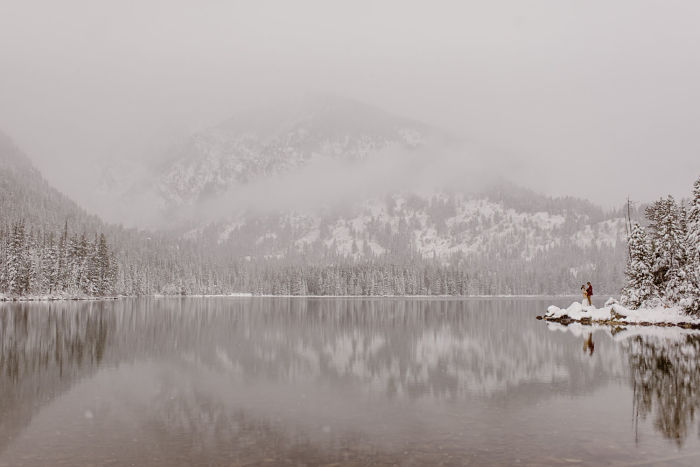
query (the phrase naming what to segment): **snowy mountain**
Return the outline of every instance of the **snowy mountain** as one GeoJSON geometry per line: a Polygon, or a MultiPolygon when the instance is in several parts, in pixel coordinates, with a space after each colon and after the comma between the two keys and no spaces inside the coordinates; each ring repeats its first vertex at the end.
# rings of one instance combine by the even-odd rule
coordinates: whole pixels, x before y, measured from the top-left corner
{"type": "Polygon", "coordinates": [[[425,124],[391,115],[380,110],[351,100],[325,97],[321,98],[308,98],[294,105],[277,106],[241,114],[220,124],[197,133],[172,151],[165,162],[158,167],[157,191],[168,206],[193,205],[204,199],[227,191],[234,187],[262,178],[299,169],[318,158],[329,158],[348,161],[363,161],[388,148],[397,147],[408,150],[423,145],[427,139],[437,136],[436,132],[425,124]]]}
{"type": "Polygon", "coordinates": [[[95,270],[96,256],[92,249],[101,233],[105,235],[108,248],[115,255],[110,259],[114,272],[110,286],[116,293],[139,295],[162,290],[185,275],[193,277],[195,268],[200,275],[214,268],[211,258],[190,242],[158,232],[145,232],[106,223],[96,216],[88,213],[73,201],[50,185],[27,157],[10,138],[0,131],[0,297],[20,295],[46,296],[55,293],[82,296],[86,295],[88,270],[95,270]]]}
{"type": "Polygon", "coordinates": [[[95,216],[90,216],[74,202],[51,186],[34,166],[29,158],[17,147],[9,136],[0,131],[0,217],[4,223],[8,223],[21,217],[32,226],[58,226],[67,221],[78,223],[80,227],[90,231],[97,230],[102,224],[95,216]]]}
{"type": "Polygon", "coordinates": [[[173,225],[188,240],[225,252],[228,258],[328,265],[349,261],[397,265],[416,260],[469,270],[479,269],[506,274],[557,276],[556,281],[568,289],[585,277],[606,283],[606,289],[615,292],[621,284],[626,235],[622,213],[608,213],[588,202],[574,198],[552,199],[503,180],[492,181],[480,169],[477,161],[494,157],[471,152],[465,145],[429,125],[392,115],[367,105],[343,99],[325,98],[302,101],[300,105],[270,108],[241,115],[196,134],[174,150],[158,168],[156,190],[173,225]]]}
{"type": "Polygon", "coordinates": [[[607,213],[581,200],[571,199],[555,200],[505,184],[501,188],[474,194],[442,192],[425,195],[406,193],[389,195],[381,199],[370,199],[348,206],[306,211],[287,211],[272,213],[249,212],[193,229],[185,234],[186,238],[205,244],[215,244],[230,257],[252,260],[274,260],[289,264],[300,262],[327,265],[340,263],[409,265],[416,261],[432,263],[471,274],[488,276],[482,282],[502,282],[483,293],[523,293],[532,289],[531,282],[536,281],[539,292],[576,291],[582,280],[593,280],[602,292],[617,294],[621,283],[626,253],[624,218],[617,213],[607,213]],[[529,202],[529,207],[519,206],[523,202],[529,202]]]}
{"type": "Polygon", "coordinates": [[[392,115],[372,107],[340,99],[309,100],[281,111],[279,107],[238,116],[197,134],[168,155],[150,175],[131,182],[151,181],[137,189],[123,189],[136,169],[127,164],[109,173],[110,185],[121,187],[127,208],[142,211],[157,224],[170,226],[170,231],[137,232],[103,223],[49,186],[28,160],[5,138],[0,149],[4,169],[0,181],[2,215],[9,222],[25,220],[28,227],[56,233],[67,219],[73,232],[105,232],[122,266],[116,288],[131,293],[226,293],[235,292],[311,294],[467,294],[576,292],[582,280],[591,280],[603,290],[616,294],[621,287],[626,251],[623,217],[620,212],[606,212],[589,202],[574,198],[551,198],[520,188],[510,182],[489,180],[478,168],[478,161],[489,157],[467,151],[448,135],[425,124],[392,115]],[[168,225],[148,213],[155,206],[168,225]]]}
{"type": "MultiPolygon", "coordinates": [[[[402,251],[412,251],[426,258],[436,258],[446,261],[456,256],[493,253],[528,260],[538,255],[564,245],[581,249],[609,247],[614,248],[625,243],[624,221],[620,216],[598,221],[586,213],[578,213],[572,210],[555,213],[547,211],[524,212],[487,197],[443,192],[427,196],[408,194],[387,196],[384,200],[372,199],[344,212],[330,211],[311,213],[288,212],[263,216],[245,215],[212,227],[218,231],[217,243],[230,245],[241,252],[255,253],[266,256],[284,256],[292,248],[300,253],[325,255],[332,253],[356,259],[369,258],[402,251]]],[[[188,236],[196,239],[201,230],[189,231],[188,236]]]]}

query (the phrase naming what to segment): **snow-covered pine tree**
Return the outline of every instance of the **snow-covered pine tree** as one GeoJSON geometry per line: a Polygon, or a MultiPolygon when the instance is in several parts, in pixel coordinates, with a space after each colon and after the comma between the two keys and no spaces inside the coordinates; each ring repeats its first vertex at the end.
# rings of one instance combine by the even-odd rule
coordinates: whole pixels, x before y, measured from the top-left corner
{"type": "Polygon", "coordinates": [[[110,257],[106,239],[104,234],[100,234],[96,247],[97,251],[96,256],[97,266],[96,264],[97,276],[97,293],[102,296],[109,294],[110,272],[110,257]]]}
{"type": "Polygon", "coordinates": [[[700,315],[700,177],[694,182],[692,196],[687,211],[686,223],[687,229],[685,245],[686,249],[686,264],[684,270],[684,288],[687,296],[682,300],[682,304],[686,311],[700,315]]]}
{"type": "Polygon", "coordinates": [[[677,206],[675,217],[675,223],[679,226],[675,230],[678,235],[678,248],[676,256],[676,269],[669,274],[664,295],[668,301],[675,304],[687,298],[689,290],[686,289],[688,285],[687,280],[687,229],[686,212],[685,208],[682,204],[677,206]]]}
{"type": "Polygon", "coordinates": [[[621,296],[622,303],[632,308],[639,308],[646,301],[658,296],[657,289],[654,283],[654,277],[652,271],[652,262],[653,260],[651,246],[645,231],[638,223],[633,224],[628,244],[630,255],[625,272],[626,278],[626,283],[621,296]]]}
{"type": "Polygon", "coordinates": [[[57,254],[58,256],[56,268],[57,268],[56,275],[57,277],[55,289],[62,292],[66,290],[69,276],[68,247],[68,228],[67,221],[65,221],[63,230],[59,239],[57,250],[57,254]]]}
{"type": "Polygon", "coordinates": [[[683,270],[686,260],[686,250],[685,246],[686,234],[684,230],[685,222],[685,216],[682,207],[678,205],[672,196],[668,196],[653,203],[646,209],[645,213],[650,222],[649,227],[653,253],[652,270],[655,285],[659,290],[662,298],[669,304],[676,303],[682,298],[683,270]]]}
{"type": "Polygon", "coordinates": [[[66,251],[66,274],[64,286],[66,291],[70,293],[76,293],[79,289],[80,275],[79,277],[80,261],[80,249],[78,239],[75,235],[70,235],[67,240],[66,251]]]}
{"type": "Polygon", "coordinates": [[[0,226],[0,292],[15,295],[40,295],[64,292],[75,293],[80,292],[100,296],[113,293],[117,281],[118,259],[111,251],[103,235],[96,236],[95,242],[88,241],[84,236],[68,236],[67,223],[57,243],[54,239],[56,234],[31,224],[27,229],[24,219],[0,226]]]}
{"type": "Polygon", "coordinates": [[[85,280],[83,288],[84,292],[91,296],[101,295],[100,291],[101,285],[101,280],[98,253],[99,255],[97,246],[99,241],[96,233],[94,242],[87,241],[86,246],[85,269],[85,280]]]}
{"type": "Polygon", "coordinates": [[[28,275],[27,291],[32,294],[37,295],[44,293],[47,289],[47,285],[43,268],[43,249],[40,245],[39,234],[32,229],[29,234],[25,243],[28,275]]]}
{"type": "Polygon", "coordinates": [[[7,290],[7,254],[9,239],[9,235],[4,225],[0,224],[0,293],[1,293],[7,290]]]}
{"type": "Polygon", "coordinates": [[[78,282],[79,290],[85,293],[91,293],[90,274],[90,266],[91,252],[90,243],[88,240],[85,232],[83,232],[80,237],[78,245],[79,254],[78,255],[79,260],[78,265],[79,270],[78,275],[78,282]]]}
{"type": "Polygon", "coordinates": [[[60,276],[59,259],[59,248],[55,243],[53,233],[51,233],[47,239],[46,248],[47,250],[44,257],[48,289],[49,294],[53,294],[58,288],[60,276]]]}
{"type": "Polygon", "coordinates": [[[8,290],[11,294],[22,295],[25,291],[26,280],[24,267],[25,259],[24,257],[25,253],[24,242],[25,244],[24,223],[21,221],[12,225],[11,230],[11,235],[8,246],[7,261],[7,276],[8,290]]]}

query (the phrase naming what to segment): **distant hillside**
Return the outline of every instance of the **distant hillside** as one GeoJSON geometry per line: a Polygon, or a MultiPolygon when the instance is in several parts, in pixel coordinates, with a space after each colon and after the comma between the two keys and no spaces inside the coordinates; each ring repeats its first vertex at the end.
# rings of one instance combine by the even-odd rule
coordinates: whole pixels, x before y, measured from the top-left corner
{"type": "MultiPolygon", "coordinates": [[[[128,293],[217,293],[244,292],[282,294],[498,294],[577,293],[580,282],[593,281],[600,292],[617,293],[622,283],[626,239],[621,212],[606,212],[589,202],[575,198],[550,198],[505,181],[485,183],[469,153],[456,153],[458,161],[467,161],[467,176],[457,172],[453,186],[419,187],[422,177],[450,175],[450,166],[437,166],[443,149],[460,149],[449,136],[425,124],[393,115],[353,101],[323,98],[285,109],[275,108],[244,114],[197,134],[171,152],[152,175],[149,194],[162,202],[164,216],[175,220],[176,230],[154,233],[127,229],[103,223],[48,185],[26,157],[5,137],[0,140],[2,212],[5,223],[22,218],[29,226],[59,230],[67,220],[72,232],[105,233],[120,263],[118,290],[128,293]],[[314,206],[285,205],[286,198],[298,197],[302,191],[314,206]],[[320,160],[331,161],[332,175],[313,166],[320,160]],[[332,195],[338,185],[347,191],[337,200],[332,195]],[[378,187],[374,195],[361,190],[372,183],[378,187]],[[394,189],[403,178],[410,180],[401,190],[394,189]],[[386,158],[386,149],[395,148],[394,156],[386,158]],[[273,195],[266,208],[255,209],[273,195]]],[[[126,205],[139,202],[137,196],[126,205]]]]}
{"type": "Polygon", "coordinates": [[[438,136],[437,131],[422,123],[391,115],[379,109],[352,100],[330,97],[306,98],[291,105],[283,105],[242,113],[216,126],[197,133],[169,153],[167,161],[158,167],[154,176],[157,180],[157,191],[168,206],[192,205],[203,199],[223,193],[235,186],[245,184],[258,179],[302,168],[313,159],[318,157],[352,161],[361,161],[371,158],[381,151],[394,146],[409,150],[425,144],[430,139],[438,136]]]}
{"type": "Polygon", "coordinates": [[[97,216],[89,214],[74,202],[48,184],[26,155],[5,134],[0,132],[0,294],[11,294],[18,289],[10,284],[19,278],[25,284],[19,288],[22,294],[39,295],[60,292],[76,295],[95,294],[84,287],[86,277],[97,272],[88,270],[94,265],[92,248],[97,248],[95,238],[100,234],[105,234],[109,251],[114,254],[114,276],[108,290],[114,293],[136,295],[165,290],[184,275],[195,280],[195,270],[206,276],[214,275],[206,264],[208,257],[191,242],[162,234],[141,231],[103,223],[97,216]],[[52,282],[70,284],[70,290],[55,290],[52,282]],[[67,238],[62,238],[66,227],[67,238]]]}
{"type": "Polygon", "coordinates": [[[56,227],[68,221],[77,228],[92,231],[102,228],[102,223],[98,217],[89,215],[75,203],[67,197],[49,185],[27,157],[13,142],[7,135],[0,131],[0,203],[0,211],[3,215],[1,221],[6,222],[22,217],[31,225],[56,227]]]}
{"type": "Polygon", "coordinates": [[[352,205],[304,212],[288,211],[269,213],[249,212],[188,231],[184,237],[208,245],[215,245],[232,258],[243,258],[249,261],[276,261],[286,264],[311,264],[315,265],[360,264],[397,265],[411,269],[417,264],[431,264],[481,277],[480,282],[490,284],[469,293],[576,293],[581,282],[590,280],[597,284],[600,292],[615,293],[621,285],[626,252],[624,220],[619,213],[606,213],[579,199],[542,199],[535,194],[519,198],[520,203],[532,200],[532,209],[518,210],[507,201],[494,196],[443,192],[430,195],[397,194],[352,205]]]}
{"type": "Polygon", "coordinates": [[[247,112],[195,134],[171,151],[151,176],[167,217],[187,239],[224,253],[234,260],[308,264],[321,267],[337,264],[405,265],[417,261],[502,277],[502,283],[486,290],[527,293],[524,277],[542,277],[548,291],[578,291],[577,282],[592,279],[612,293],[621,287],[625,247],[625,232],[622,212],[607,212],[589,202],[575,197],[557,198],[545,196],[506,181],[490,181],[481,174],[479,158],[490,157],[421,122],[392,115],[374,107],[346,99],[323,97],[247,112]]]}
{"type": "Polygon", "coordinates": [[[237,217],[230,222],[216,223],[206,228],[192,231],[187,234],[190,238],[197,238],[202,234],[215,235],[218,243],[227,245],[241,255],[278,256],[287,254],[291,248],[312,257],[322,257],[333,254],[358,258],[388,255],[397,257],[411,253],[448,262],[451,258],[486,253],[527,260],[561,246],[580,249],[580,259],[584,259],[588,248],[613,248],[625,244],[623,217],[594,210],[579,210],[579,200],[550,201],[552,206],[535,211],[514,209],[507,202],[480,195],[468,195],[442,192],[430,195],[400,194],[388,196],[381,200],[369,200],[357,206],[302,213],[292,212],[269,214],[249,214],[237,217]]]}

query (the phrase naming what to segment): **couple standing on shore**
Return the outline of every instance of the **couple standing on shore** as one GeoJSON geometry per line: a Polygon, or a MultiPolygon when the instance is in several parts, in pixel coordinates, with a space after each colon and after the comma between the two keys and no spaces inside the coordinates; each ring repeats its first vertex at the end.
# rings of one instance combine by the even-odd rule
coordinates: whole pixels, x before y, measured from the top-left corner
{"type": "Polygon", "coordinates": [[[582,305],[586,306],[586,304],[591,307],[591,297],[593,294],[593,289],[591,283],[592,282],[587,282],[587,287],[584,285],[581,286],[581,291],[583,298],[582,305]]]}

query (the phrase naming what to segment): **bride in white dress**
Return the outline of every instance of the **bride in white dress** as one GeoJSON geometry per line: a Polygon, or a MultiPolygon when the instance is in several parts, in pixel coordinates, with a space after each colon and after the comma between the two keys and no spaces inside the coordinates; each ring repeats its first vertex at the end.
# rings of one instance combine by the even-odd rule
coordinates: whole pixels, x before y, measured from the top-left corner
{"type": "Polygon", "coordinates": [[[583,298],[581,303],[584,308],[588,306],[588,300],[587,291],[585,285],[583,285],[581,286],[581,290],[582,298],[583,298]]]}

